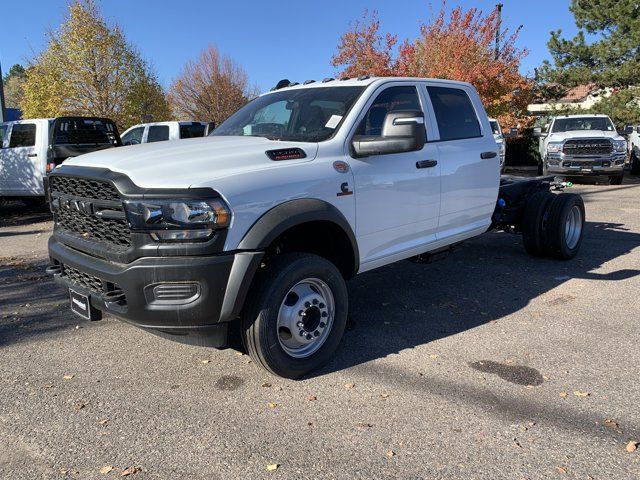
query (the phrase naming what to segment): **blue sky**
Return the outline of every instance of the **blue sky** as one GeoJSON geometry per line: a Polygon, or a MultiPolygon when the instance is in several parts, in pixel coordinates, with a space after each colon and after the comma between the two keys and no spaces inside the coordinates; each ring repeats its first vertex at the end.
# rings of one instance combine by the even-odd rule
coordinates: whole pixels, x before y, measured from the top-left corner
{"type": "MultiPolygon", "coordinates": [[[[300,81],[310,78],[322,78],[336,73],[330,62],[341,34],[348,29],[350,23],[361,16],[364,9],[378,10],[383,30],[397,33],[401,39],[418,36],[418,20],[430,17],[429,0],[330,0],[314,1],[296,0],[262,1],[246,0],[234,1],[172,2],[152,0],[98,0],[108,21],[119,23],[128,39],[154,67],[163,85],[168,86],[177,75],[186,60],[194,57],[209,43],[216,44],[222,52],[231,56],[246,69],[251,81],[262,90],[267,90],[282,78],[300,81]]],[[[0,61],[5,72],[13,63],[24,63],[45,46],[45,31],[61,24],[68,0],[25,0],[8,2],[0,9],[2,40],[0,44],[0,61]]],[[[573,35],[576,30],[572,15],[568,9],[570,0],[540,0],[533,2],[518,0],[502,0],[504,25],[511,29],[523,24],[518,44],[531,50],[522,67],[523,73],[529,73],[548,56],[546,44],[551,30],[561,28],[566,35],[573,35]]],[[[489,12],[498,1],[448,0],[448,6],[478,7],[489,12]]],[[[434,0],[433,4],[439,7],[439,0],[434,0]]]]}

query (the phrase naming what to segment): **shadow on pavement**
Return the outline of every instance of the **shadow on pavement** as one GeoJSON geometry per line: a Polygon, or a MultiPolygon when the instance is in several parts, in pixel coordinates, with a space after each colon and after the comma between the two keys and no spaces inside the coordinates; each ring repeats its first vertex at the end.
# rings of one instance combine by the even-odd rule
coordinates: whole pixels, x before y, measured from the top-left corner
{"type": "MultiPolygon", "coordinates": [[[[586,222],[584,241],[579,254],[575,259],[565,262],[550,259],[529,257],[525,252],[520,237],[496,232],[487,234],[462,245],[443,260],[426,266],[405,261],[359,275],[349,284],[350,302],[350,323],[337,357],[317,375],[345,369],[462,332],[501,318],[525,308],[532,300],[574,278],[594,280],[619,281],[640,275],[640,269],[633,268],[601,273],[594,271],[607,262],[628,253],[640,244],[640,234],[631,232],[619,224],[586,222]]],[[[553,302],[569,303],[573,300],[560,296],[553,302]]]]}
{"type": "Polygon", "coordinates": [[[28,206],[19,201],[13,202],[0,203],[0,227],[15,226],[24,226],[51,220],[52,216],[48,205],[36,206],[28,206]]]}

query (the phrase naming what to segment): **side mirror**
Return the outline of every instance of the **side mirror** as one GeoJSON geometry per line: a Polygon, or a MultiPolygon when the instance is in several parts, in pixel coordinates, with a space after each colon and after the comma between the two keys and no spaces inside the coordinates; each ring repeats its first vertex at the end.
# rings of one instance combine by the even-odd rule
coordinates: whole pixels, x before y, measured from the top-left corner
{"type": "Polygon", "coordinates": [[[624,130],[623,128],[622,134],[626,135],[630,135],[634,132],[634,128],[633,125],[625,125],[624,130]]]}
{"type": "Polygon", "coordinates": [[[534,127],[533,132],[533,136],[535,137],[542,138],[546,137],[546,133],[543,133],[542,127],[534,127]]]}
{"type": "Polygon", "coordinates": [[[516,128],[511,128],[508,132],[503,134],[503,136],[505,139],[517,137],[518,135],[518,129],[516,128]]]}
{"type": "Polygon", "coordinates": [[[424,146],[426,138],[426,133],[424,125],[424,114],[420,111],[414,110],[390,111],[385,117],[382,129],[381,136],[355,136],[352,142],[352,147],[354,152],[357,157],[362,157],[407,152],[421,150],[424,146]]]}

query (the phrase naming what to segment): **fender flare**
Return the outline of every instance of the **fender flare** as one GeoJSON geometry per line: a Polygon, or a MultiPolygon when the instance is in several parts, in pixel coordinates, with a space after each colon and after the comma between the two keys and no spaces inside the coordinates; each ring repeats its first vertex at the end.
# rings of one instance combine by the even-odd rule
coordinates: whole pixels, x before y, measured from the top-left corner
{"type": "Polygon", "coordinates": [[[334,223],[343,230],[349,239],[354,256],[354,274],[359,268],[359,251],[355,235],[348,221],[336,207],[325,201],[317,199],[299,199],[285,202],[269,210],[256,221],[248,231],[238,245],[238,250],[262,250],[266,248],[279,236],[287,230],[298,225],[315,221],[324,221],[334,223]]]}
{"type": "Polygon", "coordinates": [[[258,270],[266,248],[285,231],[300,224],[316,221],[331,222],[343,230],[349,239],[354,257],[353,274],[359,270],[359,252],[356,238],[349,223],[342,213],[334,206],[324,201],[316,199],[299,199],[285,202],[264,213],[250,228],[240,242],[237,248],[236,258],[231,269],[223,302],[220,321],[230,321],[240,314],[249,289],[258,270]]]}

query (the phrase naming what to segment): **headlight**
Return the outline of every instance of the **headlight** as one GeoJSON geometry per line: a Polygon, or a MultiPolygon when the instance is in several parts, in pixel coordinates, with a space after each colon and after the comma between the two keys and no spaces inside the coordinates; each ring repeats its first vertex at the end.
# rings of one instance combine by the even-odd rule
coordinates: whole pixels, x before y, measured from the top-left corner
{"type": "Polygon", "coordinates": [[[626,152],[627,148],[627,144],[625,140],[613,140],[613,143],[614,151],[619,152],[626,152]]]}
{"type": "Polygon", "coordinates": [[[225,228],[229,225],[231,218],[230,210],[224,201],[218,197],[214,199],[158,199],[128,200],[124,202],[129,224],[132,231],[147,232],[157,241],[203,241],[209,239],[215,229],[225,228]]]}
{"type": "Polygon", "coordinates": [[[563,142],[550,142],[547,146],[547,152],[550,153],[557,153],[561,151],[563,146],[563,142]]]}

